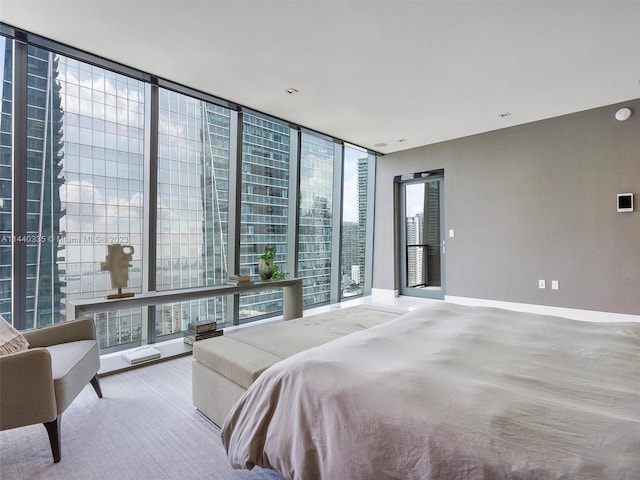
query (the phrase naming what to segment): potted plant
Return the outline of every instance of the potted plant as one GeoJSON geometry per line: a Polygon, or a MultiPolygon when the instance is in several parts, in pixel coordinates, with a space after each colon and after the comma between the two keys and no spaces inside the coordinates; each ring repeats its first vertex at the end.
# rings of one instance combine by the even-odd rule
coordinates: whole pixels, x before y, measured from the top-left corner
{"type": "Polygon", "coordinates": [[[264,252],[259,256],[258,271],[259,276],[261,280],[265,281],[271,279],[274,273],[275,265],[275,253],[273,249],[269,247],[265,247],[264,252]]]}
{"type": "Polygon", "coordinates": [[[261,280],[278,279],[283,279],[288,277],[288,273],[279,269],[278,265],[275,262],[275,253],[273,249],[266,246],[264,252],[259,256],[258,273],[261,280]]]}

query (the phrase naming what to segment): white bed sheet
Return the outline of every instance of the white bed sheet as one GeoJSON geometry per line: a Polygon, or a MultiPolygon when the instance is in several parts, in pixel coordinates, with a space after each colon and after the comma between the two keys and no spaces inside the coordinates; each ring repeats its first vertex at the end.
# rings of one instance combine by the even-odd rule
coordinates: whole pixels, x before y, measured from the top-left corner
{"type": "Polygon", "coordinates": [[[285,359],[264,372],[232,409],[224,425],[221,437],[234,468],[251,468],[256,465],[276,470],[288,479],[363,479],[525,479],[636,480],[640,478],[640,323],[594,323],[487,308],[437,303],[364,331],[358,332],[285,359]]]}

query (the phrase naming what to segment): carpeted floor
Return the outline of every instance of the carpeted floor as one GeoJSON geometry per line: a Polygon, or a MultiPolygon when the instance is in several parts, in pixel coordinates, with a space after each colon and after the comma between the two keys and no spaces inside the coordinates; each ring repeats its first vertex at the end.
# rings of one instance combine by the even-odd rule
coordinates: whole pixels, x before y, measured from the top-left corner
{"type": "Polygon", "coordinates": [[[191,400],[191,355],[101,378],[104,398],[98,399],[89,384],[81,393],[62,416],[62,458],[60,463],[53,464],[47,433],[41,424],[0,432],[0,480],[50,479],[54,480],[162,480],[166,479],[187,480],[283,480],[278,473],[257,468],[251,471],[235,470],[230,467],[220,440],[220,430],[194,409],[191,400]]]}

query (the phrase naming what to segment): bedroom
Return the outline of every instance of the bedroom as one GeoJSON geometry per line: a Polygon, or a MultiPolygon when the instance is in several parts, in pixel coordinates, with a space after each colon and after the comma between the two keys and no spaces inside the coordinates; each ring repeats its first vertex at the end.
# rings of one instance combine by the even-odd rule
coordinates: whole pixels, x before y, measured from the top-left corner
{"type": "MultiPolygon", "coordinates": [[[[455,237],[448,238],[445,265],[446,294],[450,300],[469,302],[473,299],[504,306],[541,306],[637,316],[640,311],[638,292],[639,253],[636,247],[640,227],[637,212],[622,214],[615,211],[616,194],[635,191],[637,199],[640,177],[638,131],[640,90],[633,46],[637,44],[633,24],[638,12],[632,4],[613,4],[621,10],[600,16],[585,12],[596,7],[592,3],[585,6],[583,26],[572,23],[576,17],[561,9],[542,46],[543,52],[553,50],[549,45],[565,32],[558,24],[569,24],[577,39],[569,48],[581,68],[550,78],[530,77],[528,83],[511,72],[488,76],[497,85],[513,82],[530,93],[533,103],[549,110],[526,115],[515,112],[514,100],[497,97],[489,107],[471,103],[486,93],[456,85],[460,100],[447,103],[428,124],[421,114],[401,125],[399,119],[405,115],[389,110],[386,117],[365,127],[378,135],[360,142],[356,131],[342,137],[386,154],[378,158],[375,212],[374,236],[372,296],[388,300],[399,289],[395,266],[386,253],[395,250],[393,233],[386,220],[393,217],[393,176],[444,168],[445,184],[445,232],[455,230],[455,237]],[[598,20],[619,34],[603,33],[600,39],[615,40],[612,53],[589,54],[598,49],[601,41],[585,42],[585,30],[606,28],[598,20]],[[459,133],[434,140],[420,136],[438,130],[440,123],[459,133]],[[635,114],[625,122],[615,121],[614,114],[621,107],[630,107],[635,114]],[[563,102],[572,93],[581,94],[580,104],[564,110],[563,102]],[[474,130],[475,114],[487,119],[478,130],[474,130]],[[396,153],[374,145],[383,142],[391,144],[396,153]],[[504,123],[497,115],[509,110],[511,114],[504,123]],[[547,289],[537,288],[540,279],[546,279],[547,289]],[[559,290],[550,289],[552,280],[559,280],[559,290]],[[593,62],[608,59],[602,70],[593,62]]],[[[80,48],[88,48],[87,22],[66,26],[66,33],[47,33],[52,39],[80,48]]],[[[36,18],[14,23],[32,33],[46,33],[44,26],[54,14],[41,5],[46,18],[36,30],[36,18]]],[[[466,58],[471,73],[484,72],[483,60],[494,73],[500,65],[488,59],[466,58]]],[[[286,108],[281,112],[246,101],[248,105],[289,119],[286,108]]],[[[324,21],[330,15],[322,12],[328,5],[317,4],[311,11],[324,21]]],[[[276,86],[278,93],[291,85],[299,87],[302,100],[310,88],[288,83],[276,86]]],[[[346,114],[369,115],[361,103],[346,114]]],[[[333,127],[300,122],[324,132],[333,132],[333,127]]],[[[428,109],[400,99],[396,103],[410,106],[409,110],[428,109]]],[[[10,2],[3,2],[2,21],[13,22],[4,13],[10,2]]],[[[403,71],[400,58],[388,70],[403,71]]],[[[527,40],[533,44],[540,39],[529,30],[527,40]]],[[[145,12],[138,12],[126,20],[145,18],[145,12]]],[[[211,94],[225,94],[221,89],[211,88],[211,94]]],[[[332,103],[347,102],[338,95],[332,103]]],[[[335,17],[352,12],[330,12],[335,17]]],[[[271,100],[282,103],[295,97],[271,100]]],[[[350,9],[357,10],[359,2],[353,2],[350,9]]],[[[470,29],[479,38],[482,31],[470,29]]],[[[496,38],[485,39],[492,45],[496,38]]]]}

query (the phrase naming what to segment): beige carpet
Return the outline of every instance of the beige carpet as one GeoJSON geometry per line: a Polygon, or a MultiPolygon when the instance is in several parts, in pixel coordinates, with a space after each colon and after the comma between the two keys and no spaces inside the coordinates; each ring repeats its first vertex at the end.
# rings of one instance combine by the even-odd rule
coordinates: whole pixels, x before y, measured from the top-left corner
{"type": "Polygon", "coordinates": [[[55,480],[157,480],[168,479],[185,480],[200,479],[223,480],[282,480],[281,476],[273,472],[256,468],[252,471],[233,470],[229,465],[221,443],[219,429],[195,410],[191,402],[191,355],[105,377],[101,381],[104,398],[98,399],[90,385],[85,388],[62,416],[62,461],[57,464],[53,464],[46,430],[41,424],[0,432],[0,480],[50,479],[55,480]]]}

